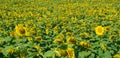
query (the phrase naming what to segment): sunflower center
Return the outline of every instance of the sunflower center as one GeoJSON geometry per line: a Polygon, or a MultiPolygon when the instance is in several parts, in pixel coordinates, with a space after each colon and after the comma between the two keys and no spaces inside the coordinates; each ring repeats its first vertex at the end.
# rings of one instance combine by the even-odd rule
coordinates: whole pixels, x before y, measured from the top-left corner
{"type": "Polygon", "coordinates": [[[98,32],[101,33],[102,32],[102,28],[98,28],[98,32]]]}
{"type": "Polygon", "coordinates": [[[25,29],[21,28],[19,29],[20,33],[21,34],[25,34],[25,29]]]}

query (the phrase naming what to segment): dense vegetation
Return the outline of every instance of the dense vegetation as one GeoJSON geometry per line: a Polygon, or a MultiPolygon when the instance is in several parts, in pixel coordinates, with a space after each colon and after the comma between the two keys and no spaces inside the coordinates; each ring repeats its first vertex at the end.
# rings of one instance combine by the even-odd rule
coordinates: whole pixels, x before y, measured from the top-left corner
{"type": "Polygon", "coordinates": [[[1,0],[0,3],[0,58],[120,58],[120,0],[1,0]]]}

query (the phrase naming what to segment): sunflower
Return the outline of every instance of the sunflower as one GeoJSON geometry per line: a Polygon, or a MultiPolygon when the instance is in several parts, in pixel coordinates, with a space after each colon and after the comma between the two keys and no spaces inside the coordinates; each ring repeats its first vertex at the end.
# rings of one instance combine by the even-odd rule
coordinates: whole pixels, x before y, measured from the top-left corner
{"type": "Polygon", "coordinates": [[[76,38],[71,36],[72,37],[68,37],[66,41],[66,42],[70,44],[71,43],[72,44],[76,44],[77,40],[76,38]]]}
{"type": "Polygon", "coordinates": [[[110,41],[113,41],[115,39],[115,35],[111,35],[109,38],[110,41]]]}
{"type": "Polygon", "coordinates": [[[67,56],[68,55],[66,50],[58,48],[56,51],[57,52],[56,56],[67,56]]]}
{"type": "Polygon", "coordinates": [[[11,38],[12,37],[16,36],[15,35],[13,31],[11,32],[10,33],[11,38]]]}
{"type": "Polygon", "coordinates": [[[75,53],[73,48],[69,48],[67,49],[68,57],[69,58],[75,58],[75,53]]]}
{"type": "Polygon", "coordinates": [[[52,24],[48,23],[47,25],[46,23],[46,28],[52,28],[52,24]]]}
{"type": "Polygon", "coordinates": [[[120,54],[116,54],[112,57],[115,58],[120,58],[120,54]]]}
{"type": "Polygon", "coordinates": [[[36,39],[34,40],[37,40],[39,43],[42,39],[42,36],[38,36],[34,38],[36,39]]]}
{"type": "Polygon", "coordinates": [[[34,45],[34,47],[38,52],[40,49],[40,47],[38,45],[34,45]]]}
{"type": "Polygon", "coordinates": [[[60,33],[60,34],[56,36],[56,39],[63,39],[64,38],[64,34],[60,33]]]}
{"type": "Polygon", "coordinates": [[[104,32],[104,28],[101,26],[97,26],[95,29],[96,34],[99,35],[103,35],[104,32]]]}
{"type": "Polygon", "coordinates": [[[64,43],[64,40],[60,39],[54,39],[54,41],[53,42],[57,44],[58,43],[64,43]]]}
{"type": "Polygon", "coordinates": [[[91,46],[91,44],[87,42],[83,41],[82,40],[79,44],[83,47],[86,48],[90,48],[91,46]]]}
{"type": "Polygon", "coordinates": [[[7,51],[7,52],[12,54],[17,52],[16,51],[16,50],[11,48],[10,47],[7,51]]]}
{"type": "Polygon", "coordinates": [[[32,37],[28,37],[27,39],[28,41],[32,41],[34,39],[32,37]]]}
{"type": "Polygon", "coordinates": [[[27,33],[26,29],[22,24],[18,24],[15,28],[15,31],[18,36],[25,36],[27,33]]]}

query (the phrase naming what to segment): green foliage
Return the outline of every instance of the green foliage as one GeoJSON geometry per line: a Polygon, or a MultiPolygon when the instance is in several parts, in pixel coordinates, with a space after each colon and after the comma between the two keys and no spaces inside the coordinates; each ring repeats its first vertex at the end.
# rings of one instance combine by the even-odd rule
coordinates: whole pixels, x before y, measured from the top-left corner
{"type": "Polygon", "coordinates": [[[75,55],[75,58],[114,58],[114,55],[119,54],[120,54],[120,26],[120,4],[119,0],[70,0],[21,0],[1,0],[0,3],[0,58],[54,58],[52,57],[59,58],[67,58],[71,55],[67,53],[71,53],[66,49],[71,48],[75,49],[73,55],[75,55]],[[102,26],[104,29],[103,35],[100,36],[96,34],[95,28],[98,26],[102,26]],[[68,37],[72,37],[76,39],[69,39],[68,41],[68,37]],[[58,52],[57,49],[61,49],[58,52]],[[21,23],[22,27],[19,26],[21,23]],[[57,55],[55,54],[60,54],[62,55],[57,55]]]}

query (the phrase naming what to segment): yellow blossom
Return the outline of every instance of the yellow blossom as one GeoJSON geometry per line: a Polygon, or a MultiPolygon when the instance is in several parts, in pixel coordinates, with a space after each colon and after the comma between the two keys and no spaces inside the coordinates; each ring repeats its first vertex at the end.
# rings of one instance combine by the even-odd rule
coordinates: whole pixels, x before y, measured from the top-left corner
{"type": "Polygon", "coordinates": [[[75,17],[73,17],[71,18],[73,22],[76,22],[77,20],[77,18],[75,17]]]}
{"type": "Polygon", "coordinates": [[[67,56],[68,55],[66,50],[64,50],[59,48],[56,50],[57,54],[55,55],[60,56],[67,56]]]}
{"type": "Polygon", "coordinates": [[[17,50],[15,50],[11,48],[10,47],[7,51],[7,52],[12,54],[17,52],[15,51],[17,50]]]}
{"type": "Polygon", "coordinates": [[[52,42],[57,43],[63,43],[65,42],[61,39],[56,39],[52,42]]]}
{"type": "Polygon", "coordinates": [[[66,36],[71,36],[72,34],[70,32],[66,32],[66,36]]]}
{"type": "Polygon", "coordinates": [[[85,23],[86,21],[82,19],[83,20],[80,20],[81,23],[85,23]]]}
{"type": "Polygon", "coordinates": [[[91,47],[91,44],[87,43],[89,42],[81,41],[80,44],[82,47],[87,48],[91,47]]]}
{"type": "Polygon", "coordinates": [[[34,38],[36,39],[36,40],[40,42],[42,39],[42,37],[40,36],[38,36],[34,38]]]}
{"type": "Polygon", "coordinates": [[[36,50],[40,50],[40,47],[38,45],[34,45],[34,47],[36,50]]]}
{"type": "Polygon", "coordinates": [[[60,34],[56,36],[56,39],[63,39],[64,38],[64,34],[60,33],[60,34]]]}
{"type": "Polygon", "coordinates": [[[115,35],[111,35],[109,38],[110,41],[113,41],[115,39],[115,35]]]}
{"type": "Polygon", "coordinates": [[[52,26],[49,22],[47,25],[46,23],[46,28],[52,28],[52,26]]]}
{"type": "Polygon", "coordinates": [[[77,40],[76,38],[71,36],[72,37],[68,37],[67,39],[67,43],[71,43],[76,44],[77,40]]]}
{"type": "Polygon", "coordinates": [[[14,32],[10,32],[10,36],[13,37],[15,36],[15,33],[14,32]]]}
{"type": "Polygon", "coordinates": [[[95,29],[95,33],[98,35],[103,35],[104,31],[104,28],[101,26],[97,26],[95,29]]]}
{"type": "Polygon", "coordinates": [[[58,33],[59,26],[55,26],[53,29],[54,34],[55,33],[58,33]]]}
{"type": "Polygon", "coordinates": [[[103,28],[107,31],[109,31],[110,30],[109,26],[106,26],[103,28]]]}
{"type": "Polygon", "coordinates": [[[69,58],[75,58],[75,53],[73,48],[69,48],[67,49],[68,57],[69,58]]]}
{"type": "Polygon", "coordinates": [[[112,57],[115,58],[120,58],[120,54],[116,54],[112,57]]]}
{"type": "Polygon", "coordinates": [[[33,40],[32,37],[28,37],[27,39],[28,41],[32,41],[33,40]]]}
{"type": "Polygon", "coordinates": [[[15,27],[15,31],[18,36],[25,36],[27,32],[25,27],[21,24],[19,24],[15,27]]]}

